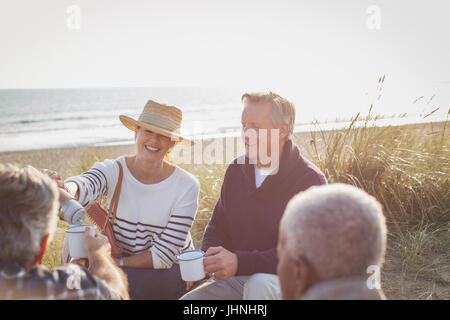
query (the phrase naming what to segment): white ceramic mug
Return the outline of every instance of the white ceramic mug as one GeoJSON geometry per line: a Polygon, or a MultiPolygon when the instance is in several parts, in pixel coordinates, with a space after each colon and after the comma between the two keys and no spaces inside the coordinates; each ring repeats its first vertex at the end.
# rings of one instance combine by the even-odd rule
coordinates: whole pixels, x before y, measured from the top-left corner
{"type": "Polygon", "coordinates": [[[187,251],[182,253],[177,256],[178,261],[180,266],[181,276],[184,281],[196,281],[200,280],[204,278],[206,274],[205,273],[203,261],[204,261],[204,252],[200,250],[193,250],[191,251],[187,251]]]}
{"type": "Polygon", "coordinates": [[[70,255],[73,259],[88,258],[84,248],[84,233],[87,228],[91,229],[91,235],[95,235],[96,225],[85,225],[77,226],[79,225],[74,225],[65,230],[68,243],[70,255]]]}

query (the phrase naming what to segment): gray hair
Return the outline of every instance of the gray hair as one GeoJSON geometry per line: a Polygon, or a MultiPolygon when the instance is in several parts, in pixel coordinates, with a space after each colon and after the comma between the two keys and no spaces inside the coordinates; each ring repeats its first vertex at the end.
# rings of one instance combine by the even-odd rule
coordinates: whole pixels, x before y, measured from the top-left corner
{"type": "Polygon", "coordinates": [[[272,108],[271,120],[274,127],[279,127],[284,123],[288,123],[289,127],[289,132],[288,139],[293,133],[295,123],[296,109],[293,103],[277,94],[272,92],[266,93],[246,93],[242,95],[241,99],[242,103],[246,106],[250,102],[271,102],[273,107],[272,108]]]}
{"type": "Polygon", "coordinates": [[[287,250],[296,258],[304,257],[312,267],[319,281],[340,277],[362,275],[367,274],[367,267],[371,265],[383,266],[386,247],[386,224],[381,205],[376,199],[365,192],[352,186],[343,184],[332,184],[324,186],[313,187],[295,196],[288,204],[280,225],[280,232],[285,232],[287,250]]]}
{"type": "Polygon", "coordinates": [[[0,164],[0,197],[1,201],[0,212],[0,261],[13,262],[25,267],[30,264],[38,253],[43,239],[45,235],[50,234],[50,240],[55,231],[57,222],[58,196],[57,186],[53,180],[32,167],[19,168],[9,164],[6,165],[0,164]]]}

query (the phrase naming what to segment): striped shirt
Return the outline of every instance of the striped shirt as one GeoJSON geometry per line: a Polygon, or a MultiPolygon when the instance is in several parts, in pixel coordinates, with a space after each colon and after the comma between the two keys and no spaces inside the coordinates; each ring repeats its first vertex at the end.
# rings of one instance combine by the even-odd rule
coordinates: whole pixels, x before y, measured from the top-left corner
{"type": "Polygon", "coordinates": [[[117,300],[121,298],[114,291],[110,290],[104,281],[95,276],[90,274],[78,265],[70,264],[56,268],[50,271],[44,266],[35,266],[28,272],[22,267],[17,264],[13,263],[0,262],[0,300],[106,300],[113,299],[117,300]]]}
{"type": "MultiPolygon", "coordinates": [[[[155,269],[163,269],[170,268],[176,261],[176,255],[186,250],[194,249],[190,233],[190,229],[195,217],[198,205],[199,183],[193,175],[178,167],[174,171],[167,179],[155,184],[143,184],[134,177],[128,169],[123,155],[116,160],[122,164],[123,170],[123,177],[120,196],[116,218],[113,225],[113,230],[117,241],[124,249],[125,254],[131,255],[147,252],[152,252],[153,265],[155,269]]],[[[89,170],[78,176],[69,178],[65,182],[70,189],[70,183],[75,183],[79,190],[79,202],[84,206],[88,206],[102,196],[106,196],[109,207],[118,180],[119,168],[116,162],[108,159],[103,162],[98,162],[89,170]]]]}

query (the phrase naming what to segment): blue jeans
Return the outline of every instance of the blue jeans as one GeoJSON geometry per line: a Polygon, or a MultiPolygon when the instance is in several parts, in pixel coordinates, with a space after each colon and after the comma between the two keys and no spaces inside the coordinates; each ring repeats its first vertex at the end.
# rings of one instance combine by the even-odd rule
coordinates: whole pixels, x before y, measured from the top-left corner
{"type": "Polygon", "coordinates": [[[153,269],[131,268],[122,268],[123,272],[127,275],[128,279],[130,298],[133,300],[176,300],[186,293],[186,283],[181,279],[181,275],[179,265],[174,263],[170,269],[153,269]]]}

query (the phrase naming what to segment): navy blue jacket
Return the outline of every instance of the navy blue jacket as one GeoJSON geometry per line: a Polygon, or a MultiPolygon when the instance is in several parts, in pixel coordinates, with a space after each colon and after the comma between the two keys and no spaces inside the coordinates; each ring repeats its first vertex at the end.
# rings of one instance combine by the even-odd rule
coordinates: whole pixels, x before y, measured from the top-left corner
{"type": "Polygon", "coordinates": [[[277,174],[267,176],[261,186],[257,190],[255,183],[254,165],[248,163],[248,159],[238,158],[233,161],[226,170],[220,196],[216,204],[210,221],[206,229],[202,243],[202,250],[206,251],[209,247],[220,246],[238,255],[238,270],[236,275],[251,275],[255,273],[268,273],[275,274],[278,261],[276,249],[277,245],[279,223],[288,202],[296,194],[314,185],[321,185],[327,183],[325,176],[313,163],[302,157],[297,146],[289,139],[284,145],[277,174]]]}

